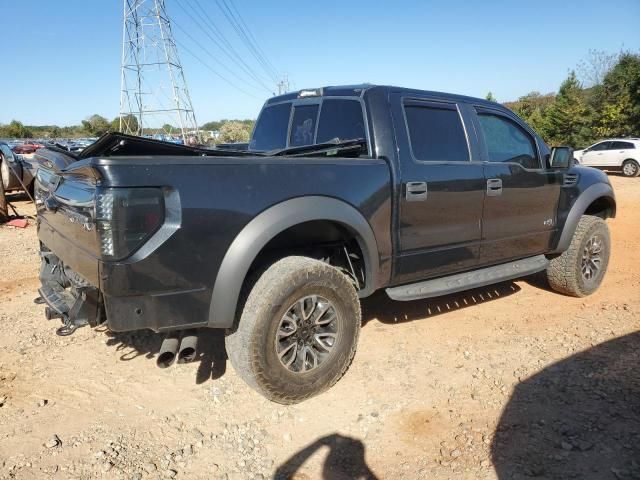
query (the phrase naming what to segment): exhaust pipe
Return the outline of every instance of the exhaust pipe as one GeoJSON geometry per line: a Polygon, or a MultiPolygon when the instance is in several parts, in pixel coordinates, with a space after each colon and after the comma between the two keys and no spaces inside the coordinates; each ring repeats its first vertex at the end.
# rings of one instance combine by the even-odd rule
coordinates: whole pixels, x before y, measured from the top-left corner
{"type": "Polygon", "coordinates": [[[179,345],[179,340],[178,336],[174,333],[169,333],[165,338],[162,343],[158,356],[157,361],[157,366],[161,368],[166,368],[170,366],[174,363],[178,349],[179,345]]]}
{"type": "Polygon", "coordinates": [[[197,351],[197,344],[198,338],[196,330],[190,330],[185,332],[184,333],[180,345],[177,363],[181,364],[191,362],[195,360],[197,351]]]}

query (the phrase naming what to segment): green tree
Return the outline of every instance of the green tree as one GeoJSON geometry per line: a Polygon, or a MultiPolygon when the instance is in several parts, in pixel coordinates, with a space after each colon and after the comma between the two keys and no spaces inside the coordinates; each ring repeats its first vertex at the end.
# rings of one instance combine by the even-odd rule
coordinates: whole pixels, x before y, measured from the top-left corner
{"type": "MultiPolygon", "coordinates": [[[[138,120],[136,116],[132,114],[129,114],[122,117],[123,121],[123,130],[128,133],[137,133],[139,126],[138,120]]],[[[120,132],[120,117],[118,116],[111,121],[109,130],[112,132],[120,132]]]]}
{"type": "Polygon", "coordinates": [[[231,121],[223,124],[219,131],[219,136],[217,140],[218,143],[228,143],[245,142],[249,141],[250,135],[250,130],[247,125],[237,121],[231,121]]]}
{"type": "Polygon", "coordinates": [[[555,94],[542,94],[536,91],[533,91],[521,97],[516,102],[508,102],[504,105],[512,110],[530,125],[544,139],[548,139],[547,111],[555,101],[555,94]]]}
{"type": "Polygon", "coordinates": [[[95,114],[86,119],[87,120],[82,120],[82,126],[86,133],[91,136],[99,136],[105,133],[110,129],[111,125],[107,119],[99,115],[95,114]]]}
{"type": "Polygon", "coordinates": [[[7,136],[14,138],[31,138],[33,135],[32,131],[26,127],[20,122],[16,120],[12,120],[6,128],[7,136]]]}
{"type": "Polygon", "coordinates": [[[621,55],[617,64],[605,75],[601,85],[596,87],[594,95],[594,106],[598,114],[594,127],[595,132],[598,137],[608,137],[638,135],[640,131],[640,55],[626,53],[621,55]]]}
{"type": "Polygon", "coordinates": [[[496,98],[494,96],[490,90],[485,97],[486,100],[494,102],[497,102],[496,98]]]}
{"type": "Polygon", "coordinates": [[[48,135],[52,138],[60,138],[62,135],[62,130],[57,126],[53,126],[50,131],[48,135]]]}
{"type": "Polygon", "coordinates": [[[212,131],[219,131],[222,125],[222,121],[209,121],[211,122],[207,122],[199,127],[203,130],[212,131]]]}
{"type": "Polygon", "coordinates": [[[585,100],[583,91],[574,71],[571,71],[568,77],[561,85],[554,102],[546,112],[546,130],[547,138],[552,144],[561,145],[569,145],[575,148],[587,145],[592,139],[591,123],[592,119],[592,112],[585,100]]]}

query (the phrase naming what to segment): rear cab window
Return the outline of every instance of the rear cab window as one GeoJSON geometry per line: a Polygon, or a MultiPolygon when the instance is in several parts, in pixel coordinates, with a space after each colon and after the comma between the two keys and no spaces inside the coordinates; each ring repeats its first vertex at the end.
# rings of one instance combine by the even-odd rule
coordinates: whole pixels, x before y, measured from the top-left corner
{"type": "Polygon", "coordinates": [[[293,147],[311,145],[315,143],[314,141],[316,128],[317,118],[319,108],[319,104],[311,104],[309,105],[298,105],[294,107],[293,119],[292,121],[289,142],[289,146],[293,147]]]}
{"type": "Polygon", "coordinates": [[[283,103],[265,107],[262,111],[256,123],[250,144],[250,150],[262,151],[266,151],[285,148],[287,144],[287,137],[291,108],[291,103],[283,103]]]}
{"type": "MultiPolygon", "coordinates": [[[[250,145],[250,149],[265,151],[290,147],[297,147],[329,142],[362,139],[367,139],[364,113],[362,104],[359,99],[324,97],[313,103],[286,102],[265,107],[258,119],[250,145]]],[[[362,152],[366,154],[366,147],[362,152]]]]}
{"type": "Polygon", "coordinates": [[[324,143],[336,139],[342,141],[346,140],[365,139],[366,137],[362,105],[358,100],[326,99],[322,104],[318,129],[316,143],[324,143]]]}

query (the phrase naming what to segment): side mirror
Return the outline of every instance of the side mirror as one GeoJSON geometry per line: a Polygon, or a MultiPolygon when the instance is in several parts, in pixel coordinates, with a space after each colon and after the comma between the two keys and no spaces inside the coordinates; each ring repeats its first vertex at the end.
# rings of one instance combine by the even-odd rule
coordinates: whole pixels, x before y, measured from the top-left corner
{"type": "Polygon", "coordinates": [[[563,147],[553,147],[551,152],[550,161],[550,167],[553,169],[567,169],[573,165],[573,149],[570,147],[563,147]]]}

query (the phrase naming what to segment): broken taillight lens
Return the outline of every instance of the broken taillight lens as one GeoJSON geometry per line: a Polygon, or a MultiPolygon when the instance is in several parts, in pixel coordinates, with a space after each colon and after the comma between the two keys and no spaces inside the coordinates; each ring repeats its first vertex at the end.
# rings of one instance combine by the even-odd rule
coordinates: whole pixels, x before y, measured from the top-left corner
{"type": "Polygon", "coordinates": [[[162,190],[158,188],[107,188],[97,190],[95,207],[96,215],[96,223],[101,255],[104,260],[120,260],[130,255],[158,230],[164,220],[164,198],[162,190]]]}

